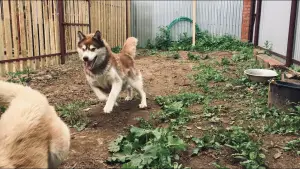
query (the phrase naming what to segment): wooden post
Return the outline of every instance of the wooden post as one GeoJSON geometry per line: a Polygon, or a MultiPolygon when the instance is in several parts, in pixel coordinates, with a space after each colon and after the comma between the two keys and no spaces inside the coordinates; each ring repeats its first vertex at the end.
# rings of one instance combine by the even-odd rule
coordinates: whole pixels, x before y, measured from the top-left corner
{"type": "Polygon", "coordinates": [[[192,7],[192,21],[193,19],[192,28],[192,46],[195,46],[196,34],[196,27],[195,29],[196,23],[196,0],[193,0],[192,7]]]}
{"type": "Polygon", "coordinates": [[[297,11],[297,6],[298,0],[292,0],[291,6],[290,19],[289,25],[288,40],[286,56],[286,62],[285,66],[289,67],[290,66],[293,64],[293,58],[294,42],[294,38],[296,25],[297,11]]]}
{"type": "Polygon", "coordinates": [[[131,4],[130,6],[131,2],[130,0],[126,0],[126,38],[130,37],[131,35],[131,4]]]}
{"type": "Polygon", "coordinates": [[[61,1],[58,1],[58,5],[59,19],[59,28],[60,42],[60,46],[61,60],[61,64],[65,64],[66,51],[65,36],[65,28],[63,24],[64,22],[64,8],[63,3],[65,2],[61,1]]]}

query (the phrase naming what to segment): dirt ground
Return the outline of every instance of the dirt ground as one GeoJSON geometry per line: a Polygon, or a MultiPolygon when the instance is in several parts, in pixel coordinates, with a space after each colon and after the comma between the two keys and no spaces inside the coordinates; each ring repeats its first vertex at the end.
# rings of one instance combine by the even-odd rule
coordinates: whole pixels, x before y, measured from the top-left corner
{"type": "MultiPolygon", "coordinates": [[[[76,55],[70,57],[66,64],[50,68],[35,74],[30,85],[34,88],[39,90],[47,96],[52,104],[71,103],[75,101],[91,101],[95,103],[88,108],[87,114],[91,122],[87,128],[80,132],[72,129],[71,151],[68,159],[62,164],[61,168],[114,168],[118,166],[108,166],[105,162],[109,155],[108,148],[108,144],[120,134],[124,132],[126,128],[137,123],[136,117],[148,118],[151,112],[155,112],[159,110],[159,106],[154,102],[154,98],[159,95],[167,95],[179,93],[181,91],[189,90],[193,84],[186,76],[192,72],[193,63],[185,60],[180,60],[168,59],[164,57],[148,56],[141,56],[136,58],[136,65],[141,71],[143,75],[145,92],[147,93],[148,108],[144,110],[137,108],[140,100],[137,94],[134,100],[126,102],[124,100],[124,93],[122,93],[118,101],[119,106],[114,108],[113,112],[109,114],[104,114],[102,110],[104,106],[104,103],[99,103],[96,97],[86,82],[81,63],[76,55]]],[[[300,168],[300,159],[294,155],[284,152],[280,158],[276,160],[272,157],[279,151],[278,147],[282,146],[286,139],[291,140],[283,136],[267,136],[263,138],[267,156],[267,163],[270,168],[300,168]]],[[[218,159],[225,162],[226,166],[230,168],[240,168],[228,160],[229,154],[225,152],[216,157],[214,153],[208,151],[195,157],[190,157],[189,151],[184,153],[181,162],[186,166],[196,168],[215,168],[210,164],[218,159]]],[[[224,53],[222,57],[228,56],[228,53],[224,53]]]]}
{"type": "Polygon", "coordinates": [[[72,134],[71,151],[68,160],[63,163],[62,168],[69,168],[81,167],[88,168],[104,168],[109,167],[104,163],[109,154],[107,149],[108,144],[124,131],[125,128],[136,123],[135,117],[142,117],[147,119],[150,113],[159,110],[159,106],[154,101],[154,97],[160,95],[167,95],[177,93],[190,85],[187,75],[192,70],[192,64],[183,64],[180,60],[176,61],[152,56],[144,57],[140,57],[136,59],[136,65],[142,72],[144,80],[144,86],[147,97],[148,108],[144,110],[137,108],[140,100],[137,92],[134,100],[126,102],[124,100],[124,91],[118,100],[119,106],[114,108],[113,112],[109,114],[104,114],[102,110],[104,106],[104,103],[99,103],[95,95],[91,90],[86,82],[81,63],[75,55],[70,58],[66,64],[43,71],[39,72],[34,76],[30,86],[39,90],[47,96],[51,104],[55,104],[70,103],[78,100],[83,101],[90,101],[98,103],[89,107],[91,108],[87,113],[91,122],[88,128],[80,132],[72,128],[72,134]]]}

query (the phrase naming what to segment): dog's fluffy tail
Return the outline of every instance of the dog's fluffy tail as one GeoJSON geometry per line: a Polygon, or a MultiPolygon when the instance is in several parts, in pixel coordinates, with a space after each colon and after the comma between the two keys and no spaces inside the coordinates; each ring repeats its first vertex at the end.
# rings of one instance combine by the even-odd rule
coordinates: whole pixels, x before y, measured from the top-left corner
{"type": "Polygon", "coordinates": [[[23,89],[31,89],[30,87],[26,87],[22,85],[13,83],[11,83],[0,80],[0,105],[4,106],[8,106],[8,104],[21,92],[25,90],[23,89]]]}
{"type": "Polygon", "coordinates": [[[16,84],[0,81],[0,98],[3,103],[10,103],[4,114],[2,114],[0,121],[0,167],[11,167],[15,168],[20,167],[39,167],[48,168],[47,163],[48,159],[47,154],[48,138],[50,137],[47,130],[47,119],[44,118],[48,108],[48,102],[46,98],[38,92],[28,87],[16,84]],[[30,162],[31,161],[39,161],[40,165],[34,165],[38,163],[30,162]]]}
{"type": "MultiPolygon", "coordinates": [[[[60,148],[55,145],[51,148],[51,144],[63,144],[67,141],[61,139],[61,135],[57,133],[62,129],[61,125],[63,125],[56,113],[53,107],[50,106],[46,97],[37,90],[17,84],[1,81],[0,82],[0,101],[8,105],[7,109],[1,117],[0,122],[0,168],[48,168],[53,162],[49,158],[49,154],[53,153],[50,149],[60,148]],[[53,136],[59,137],[59,140],[54,140],[53,136]],[[54,131],[58,134],[53,134],[54,131]]],[[[61,134],[66,135],[66,140],[69,140],[69,132],[67,127],[63,126],[65,131],[61,134]]],[[[68,142],[65,147],[68,151],[68,142]]]]}
{"type": "Polygon", "coordinates": [[[134,37],[129,37],[125,42],[123,47],[120,53],[123,53],[121,54],[129,56],[134,59],[136,55],[136,48],[138,41],[139,40],[134,37]]]}

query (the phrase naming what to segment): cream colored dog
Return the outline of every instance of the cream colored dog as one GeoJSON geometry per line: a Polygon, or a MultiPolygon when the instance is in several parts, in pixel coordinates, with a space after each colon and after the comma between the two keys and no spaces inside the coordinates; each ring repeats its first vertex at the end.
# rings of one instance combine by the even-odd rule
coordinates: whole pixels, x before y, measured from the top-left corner
{"type": "Polygon", "coordinates": [[[34,89],[17,84],[1,81],[0,82],[0,105],[9,106],[1,117],[0,122],[0,168],[55,168],[59,166],[63,160],[67,158],[70,146],[70,132],[67,126],[58,116],[55,111],[54,107],[50,106],[46,97],[42,94],[34,89]]]}

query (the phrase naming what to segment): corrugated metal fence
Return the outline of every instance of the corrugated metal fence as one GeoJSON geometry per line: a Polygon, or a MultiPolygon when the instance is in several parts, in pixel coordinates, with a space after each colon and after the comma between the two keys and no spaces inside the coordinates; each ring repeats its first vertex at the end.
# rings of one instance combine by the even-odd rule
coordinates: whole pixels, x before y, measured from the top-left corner
{"type": "MultiPolygon", "coordinates": [[[[143,1],[131,0],[131,34],[139,39],[140,46],[145,46],[148,39],[153,40],[158,32],[158,26],[166,26],[170,24],[173,20],[181,16],[192,18],[192,1],[143,1]]],[[[226,0],[228,1],[220,0],[218,1],[197,1],[197,12],[196,10],[197,17],[196,22],[202,30],[207,30],[211,33],[216,34],[227,34],[235,36],[240,39],[241,31],[243,3],[243,0],[236,1],[226,0]]],[[[171,33],[173,41],[179,39],[179,35],[186,32],[191,36],[192,29],[191,28],[191,24],[187,22],[180,22],[173,27],[171,33]]]]}
{"type": "Polygon", "coordinates": [[[286,55],[287,47],[288,36],[289,24],[291,8],[291,1],[262,1],[261,16],[259,32],[259,46],[264,47],[264,42],[269,41],[272,45],[272,51],[273,51],[282,55],[286,55]]]}
{"type": "Polygon", "coordinates": [[[300,61],[300,4],[298,1],[298,9],[297,14],[296,29],[295,36],[294,51],[293,58],[298,61],[300,61]]]}

